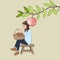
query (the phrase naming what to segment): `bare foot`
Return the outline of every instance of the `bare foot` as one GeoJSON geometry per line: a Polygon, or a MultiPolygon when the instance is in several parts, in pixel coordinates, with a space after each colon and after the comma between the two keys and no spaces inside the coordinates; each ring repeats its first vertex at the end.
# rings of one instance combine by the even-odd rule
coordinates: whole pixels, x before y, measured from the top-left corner
{"type": "Polygon", "coordinates": [[[15,56],[20,54],[18,53],[20,52],[15,52],[14,54],[15,56]]]}
{"type": "Polygon", "coordinates": [[[14,46],[14,48],[9,49],[13,51],[17,51],[17,50],[14,46]]]}

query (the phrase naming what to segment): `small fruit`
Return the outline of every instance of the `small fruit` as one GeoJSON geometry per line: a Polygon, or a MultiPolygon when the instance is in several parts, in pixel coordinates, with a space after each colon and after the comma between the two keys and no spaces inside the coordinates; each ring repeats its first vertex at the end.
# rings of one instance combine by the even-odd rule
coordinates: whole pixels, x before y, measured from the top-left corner
{"type": "Polygon", "coordinates": [[[27,23],[31,26],[35,26],[37,22],[37,19],[33,17],[34,18],[29,18],[27,19],[27,23]]]}

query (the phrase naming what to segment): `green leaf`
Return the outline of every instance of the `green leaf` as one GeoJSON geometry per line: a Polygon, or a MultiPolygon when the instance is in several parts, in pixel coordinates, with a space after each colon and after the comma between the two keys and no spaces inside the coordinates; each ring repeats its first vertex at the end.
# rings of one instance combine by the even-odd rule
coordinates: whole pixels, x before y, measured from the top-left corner
{"type": "Polygon", "coordinates": [[[48,7],[52,6],[48,3],[44,3],[44,6],[48,7]]]}
{"type": "Polygon", "coordinates": [[[38,15],[37,13],[37,18],[39,21],[40,16],[40,12],[38,15]]]}
{"type": "Polygon", "coordinates": [[[37,13],[41,11],[41,8],[38,6],[36,6],[36,11],[37,13]]]}
{"type": "Polygon", "coordinates": [[[21,11],[19,11],[19,15],[18,13],[16,17],[20,17],[23,16],[23,12],[21,11]]]}
{"type": "Polygon", "coordinates": [[[44,9],[43,16],[44,17],[46,17],[47,13],[46,9],[45,11],[44,9]]]}
{"type": "Polygon", "coordinates": [[[56,16],[57,15],[58,11],[55,9],[54,8],[53,12],[56,16]]]}
{"type": "Polygon", "coordinates": [[[50,9],[48,13],[48,16],[52,15],[53,12],[56,16],[58,12],[58,10],[54,9],[50,9]]]}
{"type": "Polygon", "coordinates": [[[25,12],[28,13],[29,13],[29,11],[27,7],[24,7],[25,12]]]}
{"type": "Polygon", "coordinates": [[[29,8],[29,13],[33,13],[34,11],[32,7],[32,6],[27,7],[29,8]]]}
{"type": "Polygon", "coordinates": [[[53,11],[53,9],[50,9],[48,12],[48,16],[52,15],[53,11]]]}
{"type": "Polygon", "coordinates": [[[47,12],[43,7],[43,17],[46,17],[47,16],[47,12]]]}
{"type": "Polygon", "coordinates": [[[58,8],[58,12],[60,12],[60,8],[58,8]]]}
{"type": "Polygon", "coordinates": [[[55,5],[54,1],[50,1],[50,3],[53,7],[55,5]]]}
{"type": "Polygon", "coordinates": [[[20,13],[24,13],[22,11],[18,11],[20,13]]]}
{"type": "Polygon", "coordinates": [[[28,15],[30,14],[26,13],[22,15],[24,16],[22,17],[25,17],[30,16],[28,15]]]}
{"type": "Polygon", "coordinates": [[[36,10],[33,11],[36,13],[36,10]]]}
{"type": "Polygon", "coordinates": [[[46,9],[43,13],[43,17],[46,17],[47,13],[46,9]]]}
{"type": "Polygon", "coordinates": [[[20,13],[15,17],[19,17],[24,16],[22,15],[24,14],[20,13]]]}

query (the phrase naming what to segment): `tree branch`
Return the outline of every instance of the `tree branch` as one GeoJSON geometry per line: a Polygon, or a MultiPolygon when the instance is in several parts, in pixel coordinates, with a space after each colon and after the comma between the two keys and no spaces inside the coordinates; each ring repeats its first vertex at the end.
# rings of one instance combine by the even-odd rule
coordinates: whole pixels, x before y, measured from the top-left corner
{"type": "MultiPolygon", "coordinates": [[[[54,5],[56,6],[51,6],[45,9],[46,10],[50,9],[51,8],[60,8],[60,6],[58,6],[54,5]]],[[[39,13],[43,13],[45,11],[43,10],[38,13],[30,13],[29,14],[34,16],[35,15],[39,14],[39,13]]]]}

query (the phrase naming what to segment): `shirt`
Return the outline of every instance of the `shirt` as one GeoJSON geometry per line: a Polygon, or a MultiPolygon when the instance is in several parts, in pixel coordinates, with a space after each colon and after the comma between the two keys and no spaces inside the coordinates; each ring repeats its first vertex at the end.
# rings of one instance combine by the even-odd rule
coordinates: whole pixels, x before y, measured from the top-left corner
{"type": "Polygon", "coordinates": [[[30,29],[29,30],[24,32],[25,37],[25,41],[29,44],[31,44],[32,40],[32,33],[30,29]]]}

